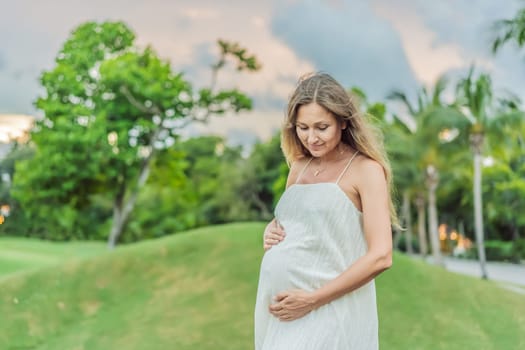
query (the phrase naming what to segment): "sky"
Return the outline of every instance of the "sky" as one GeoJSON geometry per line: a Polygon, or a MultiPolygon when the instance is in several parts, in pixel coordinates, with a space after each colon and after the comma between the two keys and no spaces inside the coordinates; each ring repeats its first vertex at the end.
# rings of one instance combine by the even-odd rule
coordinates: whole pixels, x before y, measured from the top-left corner
{"type": "MultiPolygon", "coordinates": [[[[384,101],[387,94],[394,89],[401,90],[413,98],[420,86],[431,86],[442,73],[453,79],[465,75],[472,63],[491,75],[497,91],[508,90],[525,100],[525,69],[524,52],[510,45],[494,56],[490,51],[494,21],[511,17],[524,2],[519,0],[446,0],[436,1],[414,0],[272,0],[265,1],[163,0],[80,0],[16,1],[0,0],[0,142],[3,128],[17,124],[15,115],[40,116],[33,103],[42,92],[37,79],[42,72],[53,68],[55,56],[72,30],[85,21],[121,20],[127,23],[137,35],[137,45],[151,45],[162,58],[170,61],[174,70],[182,72],[196,86],[206,86],[211,79],[209,66],[217,56],[216,40],[220,38],[238,42],[258,57],[263,67],[258,73],[240,74],[231,69],[219,73],[219,87],[237,87],[254,99],[254,109],[250,112],[213,118],[205,125],[195,125],[186,131],[188,135],[203,134],[222,134],[233,144],[248,144],[271,137],[281,127],[287,100],[300,76],[309,72],[321,70],[331,74],[346,87],[359,86],[374,101],[384,101]]],[[[27,118],[20,117],[20,122],[27,126],[27,118]]]]}

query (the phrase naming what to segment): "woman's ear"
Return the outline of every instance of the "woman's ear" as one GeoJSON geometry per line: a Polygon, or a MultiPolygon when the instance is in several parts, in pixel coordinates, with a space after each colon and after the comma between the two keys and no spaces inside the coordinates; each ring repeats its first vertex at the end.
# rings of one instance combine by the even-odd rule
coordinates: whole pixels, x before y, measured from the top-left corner
{"type": "Polygon", "coordinates": [[[348,123],[347,121],[343,121],[341,124],[341,129],[344,130],[348,127],[348,123]]]}

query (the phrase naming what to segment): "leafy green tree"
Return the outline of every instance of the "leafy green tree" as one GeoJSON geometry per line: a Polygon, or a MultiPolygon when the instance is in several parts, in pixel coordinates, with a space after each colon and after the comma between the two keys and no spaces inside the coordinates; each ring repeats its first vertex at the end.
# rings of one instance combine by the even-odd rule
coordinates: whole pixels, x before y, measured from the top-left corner
{"type": "Polygon", "coordinates": [[[136,209],[126,222],[125,233],[120,240],[124,242],[131,242],[149,238],[156,238],[188,229],[196,226],[196,215],[194,210],[196,198],[193,189],[190,185],[191,181],[184,173],[191,164],[185,159],[187,155],[174,147],[159,150],[152,164],[149,178],[137,198],[136,209]]]}
{"type": "Polygon", "coordinates": [[[272,191],[274,200],[273,203],[273,207],[275,207],[279,199],[285,190],[286,188],[286,184],[289,171],[290,170],[288,165],[285,160],[278,168],[278,176],[274,183],[272,185],[272,191]]]}
{"type": "Polygon", "coordinates": [[[15,142],[12,147],[0,162],[0,173],[1,177],[0,186],[0,201],[3,203],[10,203],[12,200],[10,192],[11,182],[14,176],[15,170],[15,165],[17,161],[31,158],[34,154],[34,148],[28,144],[15,142]]]}
{"type": "MultiPolygon", "coordinates": [[[[525,119],[519,126],[505,127],[506,138],[497,137],[497,143],[493,143],[490,154],[492,158],[493,164],[484,168],[484,175],[486,180],[483,184],[483,196],[487,196],[489,199],[486,206],[487,216],[490,221],[501,230],[508,229],[515,248],[515,252],[518,253],[516,247],[521,237],[519,231],[525,229],[525,218],[521,213],[525,212],[525,171],[525,142],[524,138],[525,132],[525,119]]],[[[507,237],[502,237],[508,239],[509,234],[507,237]]]]}
{"type": "MultiPolygon", "coordinates": [[[[223,138],[216,136],[202,136],[204,137],[193,138],[175,145],[178,150],[183,153],[188,164],[185,174],[189,180],[185,192],[192,195],[188,195],[188,199],[193,198],[191,200],[192,210],[195,215],[195,225],[200,226],[226,222],[228,208],[230,203],[225,198],[232,196],[230,188],[230,182],[235,182],[238,161],[241,159],[241,149],[238,147],[229,147],[223,138]],[[233,172],[228,172],[232,178],[225,177],[224,173],[230,166],[233,172]]],[[[242,201],[237,198],[235,205],[242,205],[242,201]]]]}
{"type": "MultiPolygon", "coordinates": [[[[384,128],[386,148],[391,160],[394,177],[394,184],[397,192],[401,194],[402,198],[401,215],[401,223],[405,231],[406,252],[410,254],[413,252],[412,247],[412,232],[411,210],[410,205],[414,196],[423,191],[421,173],[416,165],[419,161],[418,156],[418,147],[408,147],[414,140],[412,131],[402,122],[397,117],[384,128]]],[[[420,254],[424,256],[427,252],[427,247],[426,230],[424,224],[424,201],[418,206],[418,237],[420,254]]]]}
{"type": "Polygon", "coordinates": [[[215,198],[217,206],[220,210],[220,217],[225,221],[248,221],[267,220],[271,213],[270,209],[260,197],[262,186],[258,175],[255,171],[255,169],[248,159],[241,158],[224,166],[221,170],[218,180],[221,186],[215,198]]]}
{"type": "Polygon", "coordinates": [[[200,226],[236,221],[266,220],[272,207],[264,201],[273,199],[264,197],[264,182],[260,179],[272,180],[268,173],[272,173],[274,167],[263,161],[270,152],[255,150],[271,149],[270,142],[262,143],[255,147],[249,157],[244,157],[240,146],[229,146],[221,136],[200,136],[176,142],[173,146],[160,152],[152,167],[149,179],[137,201],[137,206],[142,210],[137,210],[128,222],[124,239],[132,241],[144,238],[156,237],[200,226]]]}
{"type": "MultiPolygon", "coordinates": [[[[181,128],[192,122],[205,122],[209,116],[250,109],[252,100],[236,89],[215,91],[213,81],[210,87],[195,91],[182,74],[174,72],[169,63],[159,58],[151,47],[142,49],[134,45],[135,34],[123,22],[88,22],[75,29],[58,53],[55,68],[42,74],[41,83],[47,93],[36,101],[37,106],[45,115],[31,135],[37,149],[34,158],[19,165],[19,175],[15,180],[15,192],[24,207],[37,219],[54,212],[55,221],[67,221],[61,226],[67,230],[80,223],[75,215],[91,204],[92,195],[103,194],[112,198],[112,223],[108,240],[109,248],[114,247],[135,204],[138,196],[149,176],[151,164],[159,152],[173,144],[181,128]],[[43,189],[36,192],[33,188],[43,189]]],[[[214,78],[227,56],[238,60],[238,70],[256,71],[259,66],[254,56],[249,56],[235,44],[219,41],[222,50],[219,62],[211,68],[214,78]]]]}
{"type": "Polygon", "coordinates": [[[285,166],[284,157],[280,149],[280,136],[277,134],[268,141],[255,143],[248,157],[229,158],[229,161],[222,164],[218,177],[218,189],[215,193],[215,197],[212,201],[220,211],[220,218],[225,221],[268,220],[272,219],[275,200],[281,193],[274,193],[274,186],[280,175],[280,166],[285,166]]]}
{"type": "Polygon", "coordinates": [[[282,170],[289,168],[286,164],[285,159],[280,147],[280,133],[276,133],[270,140],[264,143],[259,143],[255,144],[248,161],[255,175],[255,180],[259,186],[251,201],[253,207],[257,209],[260,214],[258,219],[267,220],[273,218],[273,210],[276,199],[274,192],[274,188],[275,184],[278,180],[282,170]]]}
{"type": "Polygon", "coordinates": [[[34,154],[34,148],[30,145],[26,143],[21,143],[15,142],[10,150],[0,162],[0,173],[1,177],[0,184],[0,203],[4,209],[0,211],[3,223],[0,227],[0,232],[12,235],[19,235],[27,230],[28,224],[21,209],[18,201],[12,197],[11,189],[12,185],[12,180],[15,176],[15,166],[16,162],[31,158],[34,154]]]}

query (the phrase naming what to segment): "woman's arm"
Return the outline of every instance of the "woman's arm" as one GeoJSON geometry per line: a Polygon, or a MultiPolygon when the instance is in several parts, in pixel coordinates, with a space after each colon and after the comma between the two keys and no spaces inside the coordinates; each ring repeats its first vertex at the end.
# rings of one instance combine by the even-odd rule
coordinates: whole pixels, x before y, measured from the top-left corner
{"type": "Polygon", "coordinates": [[[357,190],[361,198],[364,232],[368,247],[367,253],[360,258],[336,278],[314,292],[307,292],[300,290],[285,291],[275,296],[276,303],[270,306],[270,311],[282,320],[291,320],[299,318],[311,311],[336,299],[364,285],[392,265],[392,241],[389,205],[389,196],[386,181],[382,167],[377,162],[367,159],[360,161],[359,177],[360,181],[356,183],[357,190]]]}
{"type": "MultiPolygon", "coordinates": [[[[265,251],[269,250],[273,246],[279,243],[284,239],[286,235],[284,230],[275,218],[266,226],[264,231],[263,238],[263,247],[265,251]]],[[[304,161],[299,160],[293,163],[290,169],[289,173],[287,177],[286,188],[287,188],[296,181],[298,174],[298,163],[305,165],[304,161]]]]}
{"type": "Polygon", "coordinates": [[[388,191],[383,169],[377,162],[366,160],[362,166],[365,176],[360,176],[362,182],[358,183],[362,206],[364,232],[368,247],[367,253],[360,258],[338,277],[325,285],[314,293],[315,303],[317,307],[324,305],[364,285],[392,265],[392,240],[389,205],[388,191]]]}

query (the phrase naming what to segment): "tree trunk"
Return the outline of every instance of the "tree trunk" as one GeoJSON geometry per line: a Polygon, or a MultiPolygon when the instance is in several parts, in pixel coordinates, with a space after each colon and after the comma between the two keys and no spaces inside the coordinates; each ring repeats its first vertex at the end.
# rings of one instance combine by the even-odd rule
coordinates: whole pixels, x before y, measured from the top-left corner
{"type": "Polygon", "coordinates": [[[265,204],[259,197],[256,192],[253,192],[251,197],[254,204],[258,207],[261,212],[261,218],[265,220],[271,220],[272,216],[272,214],[268,209],[265,204]]]}
{"type": "Polygon", "coordinates": [[[419,247],[419,251],[422,257],[424,257],[428,254],[427,231],[426,233],[425,206],[424,196],[422,193],[418,193],[415,203],[417,208],[418,222],[418,231],[419,247]]]}
{"type": "Polygon", "coordinates": [[[127,200],[125,200],[125,187],[122,194],[123,195],[118,195],[115,201],[113,213],[113,221],[108,240],[108,248],[112,250],[116,245],[121,234],[125,223],[133,209],[140,191],[148,179],[150,171],[150,162],[153,155],[153,150],[143,161],[136,185],[130,194],[127,200]]]}
{"type": "Polygon", "coordinates": [[[396,227],[394,227],[393,245],[394,249],[399,250],[399,243],[401,238],[402,232],[401,230],[396,227]]]}
{"type": "Polygon", "coordinates": [[[427,167],[427,178],[426,183],[428,191],[428,216],[429,232],[433,258],[435,264],[439,265],[443,265],[443,261],[441,253],[438,229],[437,207],[436,204],[435,192],[438,184],[438,174],[437,169],[431,165],[427,167]]]}
{"type": "Polygon", "coordinates": [[[521,255],[518,248],[519,241],[520,237],[518,227],[517,225],[513,225],[512,228],[512,246],[513,256],[514,262],[519,264],[521,260],[521,255]]]}
{"type": "Polygon", "coordinates": [[[111,224],[111,229],[109,233],[108,244],[108,249],[114,249],[117,243],[118,238],[121,234],[124,223],[122,212],[123,195],[118,195],[113,206],[113,220],[111,224]]]}
{"type": "Polygon", "coordinates": [[[512,239],[514,244],[516,244],[520,238],[519,230],[517,225],[513,225],[512,228],[512,239]]]}
{"type": "Polygon", "coordinates": [[[412,226],[410,208],[410,193],[406,189],[403,193],[403,205],[402,209],[403,213],[403,220],[405,228],[405,241],[406,253],[411,255],[413,254],[412,239],[412,226]]]}
{"type": "Polygon", "coordinates": [[[475,133],[471,135],[471,146],[473,151],[474,165],[474,179],[473,183],[474,205],[474,218],[476,242],[481,272],[481,277],[488,280],[488,276],[486,268],[486,260],[484,244],[483,214],[482,211],[482,171],[481,167],[482,163],[482,157],[481,153],[484,137],[482,133],[475,133]]]}

